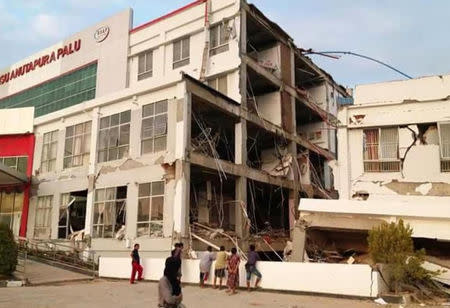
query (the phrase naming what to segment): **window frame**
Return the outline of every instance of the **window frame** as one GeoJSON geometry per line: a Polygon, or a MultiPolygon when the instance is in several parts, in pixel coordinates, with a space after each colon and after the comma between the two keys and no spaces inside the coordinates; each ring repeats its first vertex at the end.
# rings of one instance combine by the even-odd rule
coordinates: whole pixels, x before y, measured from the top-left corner
{"type": "Polygon", "coordinates": [[[89,164],[90,150],[90,143],[92,131],[92,121],[88,121],[80,123],[70,126],[66,127],[65,132],[64,152],[63,165],[63,169],[66,169],[76,167],[84,166],[89,164]],[[75,142],[76,138],[81,138],[81,149],[85,148],[80,153],[76,153],[76,144],[75,142]],[[69,140],[72,140],[72,144],[71,155],[66,155],[66,150],[67,144],[69,140]],[[81,157],[81,164],[74,165],[74,161],[76,157],[81,157]],[[78,125],[82,125],[82,132],[77,134],[76,129],[78,125]],[[67,136],[69,128],[73,130],[73,133],[69,136],[67,136]],[[70,164],[66,166],[66,161],[70,158],[70,164]],[[89,127],[89,131],[87,133],[86,128],[89,127]],[[89,142],[85,143],[86,139],[89,142]],[[87,156],[87,162],[85,160],[87,156]]]}
{"type": "Polygon", "coordinates": [[[15,156],[4,156],[0,157],[0,163],[2,163],[6,166],[17,171],[25,174],[27,173],[28,165],[28,156],[24,155],[19,155],[15,156]],[[25,170],[19,170],[19,159],[25,159],[25,170]],[[5,159],[15,159],[15,163],[14,165],[10,165],[5,163],[5,159]]]}
{"type": "MultiPolygon", "coordinates": [[[[381,127],[367,128],[363,129],[363,168],[364,172],[400,172],[401,168],[399,150],[399,126],[389,126],[387,127],[381,127]],[[382,152],[381,141],[381,133],[383,129],[392,129],[395,128],[397,132],[397,159],[389,158],[383,158],[382,152]],[[374,131],[377,131],[378,140],[377,147],[377,155],[378,159],[366,159],[365,156],[367,146],[366,137],[366,131],[374,131]]],[[[371,144],[372,147],[375,144],[371,144]]]]}
{"type": "MultiPolygon", "coordinates": [[[[450,126],[450,121],[446,121],[446,122],[437,122],[439,139],[440,165],[440,171],[444,173],[450,172],[450,154],[448,157],[444,156],[443,137],[443,132],[441,127],[442,125],[446,125],[450,126]]],[[[450,134],[447,138],[449,139],[449,145],[448,145],[450,148],[450,134]]]]}
{"type": "Polygon", "coordinates": [[[160,152],[165,151],[167,148],[168,121],[168,100],[166,99],[147,104],[142,106],[141,135],[141,155],[160,152]],[[165,133],[157,135],[155,134],[156,128],[156,118],[161,116],[165,116],[165,133]],[[145,137],[144,135],[146,127],[144,127],[144,122],[153,119],[152,130],[152,137],[145,137]],[[157,139],[161,139],[165,137],[165,144],[164,149],[158,149],[158,151],[155,151],[155,144],[157,139]],[[146,143],[152,141],[152,151],[144,151],[145,148],[144,145],[146,143]],[[157,105],[163,103],[166,105],[162,112],[157,112],[157,105]],[[145,109],[149,107],[149,110],[152,105],[153,113],[149,115],[145,115],[145,109]]]}
{"type": "Polygon", "coordinates": [[[38,234],[47,234],[49,239],[51,237],[52,215],[51,216],[53,205],[53,195],[44,195],[42,196],[38,196],[37,198],[35,218],[34,233],[34,238],[42,238],[44,237],[37,236],[37,230],[41,230],[45,232],[41,232],[38,234]],[[48,223],[46,224],[48,225],[38,225],[38,222],[39,212],[43,212],[47,219],[46,220],[44,215],[43,220],[43,221],[48,223]],[[41,203],[40,204],[40,200],[45,200],[41,203]],[[43,204],[45,206],[39,206],[43,204]]]}
{"type": "Polygon", "coordinates": [[[153,76],[153,50],[148,50],[143,52],[138,55],[138,61],[137,80],[140,81],[153,76]],[[141,57],[143,57],[144,61],[144,71],[140,72],[140,65],[141,57]],[[149,62],[148,60],[150,57],[151,67],[149,70],[147,66],[149,62]]]}
{"type": "Polygon", "coordinates": [[[50,131],[43,134],[43,143],[41,155],[40,168],[40,172],[44,173],[49,172],[55,171],[56,169],[56,164],[58,148],[58,136],[59,130],[52,130],[54,131],[50,131]],[[51,157],[52,150],[51,152],[51,150],[54,145],[56,148],[55,156],[51,157]],[[47,157],[44,157],[45,149],[47,146],[47,157]],[[46,136],[50,136],[48,141],[46,143],[46,136]],[[52,136],[56,136],[55,140],[52,136]],[[46,166],[46,168],[43,167],[46,166]]]}
{"type": "Polygon", "coordinates": [[[165,185],[165,181],[151,181],[153,182],[140,183],[138,186],[138,204],[136,220],[136,237],[142,237],[146,236],[151,237],[163,237],[164,210],[165,204],[165,192],[166,190],[165,185]],[[154,199],[159,199],[162,198],[162,205],[163,211],[161,219],[152,219],[152,210],[154,199]],[[141,201],[141,200],[148,199],[149,205],[148,220],[139,220],[141,201]],[[162,184],[162,193],[157,194],[153,194],[153,185],[162,184]],[[150,189],[149,194],[141,195],[140,188],[145,185],[149,185],[150,189]],[[142,229],[143,228],[148,228],[147,233],[140,234],[139,231],[140,225],[142,229]],[[158,230],[156,231],[152,230],[152,225],[156,225],[158,230]],[[159,231],[161,232],[159,236],[154,234],[159,231]]]}
{"type": "Polygon", "coordinates": [[[187,37],[180,38],[174,41],[173,42],[172,46],[173,52],[173,61],[172,65],[173,69],[177,69],[178,68],[189,64],[190,62],[190,36],[185,36],[187,37]],[[179,53],[180,56],[177,60],[175,57],[175,47],[178,42],[180,44],[180,48],[179,53]],[[183,58],[183,51],[186,44],[188,45],[187,52],[187,56],[183,58]]]}
{"type": "Polygon", "coordinates": [[[228,74],[221,74],[208,79],[207,82],[208,86],[221,93],[227,96],[228,94],[228,74]],[[226,88],[224,92],[221,91],[224,89],[220,89],[220,80],[225,80],[225,84],[226,88]]]}
{"type": "MultiPolygon", "coordinates": [[[[117,207],[118,203],[122,203],[120,206],[124,213],[123,215],[124,225],[126,226],[127,205],[128,187],[126,186],[118,186],[114,187],[108,187],[96,189],[94,193],[93,215],[92,226],[92,238],[115,238],[120,228],[116,229],[117,225],[117,207]],[[109,204],[112,208],[111,213],[112,217],[110,219],[112,224],[105,224],[105,215],[102,216],[101,221],[96,224],[95,219],[97,207],[103,203],[103,213],[105,213],[107,208],[105,204],[109,204]],[[118,189],[125,187],[125,195],[122,199],[117,197],[118,193],[118,189]],[[112,199],[106,199],[107,194],[107,190],[111,190],[114,189],[114,195],[112,199]],[[105,236],[105,226],[111,226],[111,236],[105,236]],[[104,199],[99,200],[97,199],[99,191],[103,191],[104,199]],[[99,231],[101,227],[101,236],[99,236],[99,231]]],[[[101,214],[98,215],[98,220],[100,220],[101,214]]]]}
{"type": "Polygon", "coordinates": [[[228,27],[225,22],[220,22],[210,27],[210,48],[209,52],[210,56],[212,56],[225,52],[229,50],[229,34],[227,34],[227,31],[228,27]],[[213,43],[213,32],[216,32],[217,38],[217,45],[213,46],[212,41],[213,43]]]}
{"type": "Polygon", "coordinates": [[[97,163],[102,163],[122,159],[128,155],[130,149],[131,119],[131,110],[127,110],[100,118],[100,123],[98,132],[97,151],[97,163]],[[121,128],[128,126],[128,138],[127,143],[120,144],[121,134],[121,128]],[[110,134],[111,130],[117,127],[118,133],[116,141],[116,145],[112,146],[110,144],[111,139],[110,134]],[[124,113],[129,113],[129,120],[125,122],[121,122],[122,116],[124,113]],[[118,116],[118,123],[111,125],[111,118],[118,116]],[[102,128],[102,121],[108,118],[108,125],[102,128]],[[101,147],[102,137],[106,139],[106,143],[107,143],[105,147],[101,147]],[[115,158],[110,157],[110,152],[115,150],[116,152],[115,158]],[[102,160],[102,155],[103,151],[106,155],[104,160],[102,160]],[[101,136],[102,132],[106,132],[106,136],[101,136]],[[121,151],[123,151],[121,156],[121,151]]]}

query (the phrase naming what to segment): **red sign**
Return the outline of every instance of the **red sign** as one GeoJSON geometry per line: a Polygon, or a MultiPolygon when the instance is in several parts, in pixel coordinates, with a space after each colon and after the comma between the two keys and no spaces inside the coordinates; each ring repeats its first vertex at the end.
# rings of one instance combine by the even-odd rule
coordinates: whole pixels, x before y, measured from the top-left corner
{"type": "Polygon", "coordinates": [[[14,79],[27,74],[28,73],[35,70],[36,68],[44,66],[62,58],[75,52],[78,52],[81,48],[81,38],[71,43],[70,43],[50,53],[40,57],[34,60],[8,72],[0,76],[0,85],[5,84],[14,79]]]}

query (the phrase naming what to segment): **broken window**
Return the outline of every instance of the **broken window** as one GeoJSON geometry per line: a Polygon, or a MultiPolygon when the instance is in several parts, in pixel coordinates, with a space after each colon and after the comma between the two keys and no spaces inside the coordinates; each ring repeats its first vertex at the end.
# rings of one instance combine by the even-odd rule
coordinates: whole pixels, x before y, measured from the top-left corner
{"type": "Polygon", "coordinates": [[[47,172],[55,170],[56,163],[57,149],[57,139],[58,131],[56,130],[51,132],[45,133],[43,137],[43,145],[41,158],[41,162],[40,171],[43,172],[47,172]]]}
{"type": "Polygon", "coordinates": [[[183,66],[189,64],[190,52],[190,39],[191,38],[187,37],[186,38],[180,39],[174,42],[173,45],[173,69],[175,69],[183,66]]]}
{"type": "Polygon", "coordinates": [[[142,111],[143,116],[141,134],[141,153],[143,154],[157,152],[166,150],[167,138],[167,116],[168,104],[167,100],[161,101],[145,105],[142,111]]]}
{"type": "Polygon", "coordinates": [[[365,129],[364,132],[363,148],[364,152],[364,172],[396,172],[400,171],[399,146],[398,127],[390,127],[388,128],[365,129]]]}
{"type": "Polygon", "coordinates": [[[153,51],[146,51],[138,56],[138,75],[137,77],[138,81],[141,80],[151,77],[152,77],[153,63],[153,51]]]}
{"type": "Polygon", "coordinates": [[[90,150],[91,130],[91,121],[87,121],[89,122],[81,123],[76,125],[70,126],[66,128],[65,146],[64,153],[64,168],[67,168],[79,166],[88,165],[89,161],[90,150]]]}
{"type": "Polygon", "coordinates": [[[450,172],[450,123],[439,123],[440,148],[441,150],[441,172],[450,172]]]}
{"type": "Polygon", "coordinates": [[[125,226],[126,212],[126,208],[127,186],[122,186],[120,187],[114,187],[110,188],[96,189],[95,194],[93,229],[93,237],[98,238],[113,238],[120,229],[125,226]]]}
{"type": "Polygon", "coordinates": [[[0,224],[4,224],[8,226],[12,230],[14,235],[18,236],[20,227],[21,218],[23,203],[23,192],[8,192],[2,191],[4,192],[0,192],[0,224]]]}
{"type": "Polygon", "coordinates": [[[83,230],[85,226],[86,201],[87,199],[87,191],[79,191],[81,192],[67,193],[61,194],[61,200],[59,210],[58,237],[60,239],[66,239],[71,234],[77,231],[83,230]]]}
{"type": "Polygon", "coordinates": [[[10,157],[0,157],[0,163],[2,163],[7,166],[17,171],[22,173],[26,173],[27,167],[27,157],[25,156],[12,156],[10,157]]]}
{"type": "Polygon", "coordinates": [[[140,184],[139,187],[138,215],[137,218],[137,237],[142,236],[163,237],[163,222],[164,200],[164,182],[162,181],[140,184]]]}
{"type": "Polygon", "coordinates": [[[50,238],[51,230],[51,215],[53,196],[49,195],[47,196],[38,196],[37,203],[35,219],[34,238],[50,238]]]}
{"type": "Polygon", "coordinates": [[[227,75],[221,75],[223,76],[216,77],[208,80],[207,82],[210,87],[225,95],[227,95],[227,88],[228,90],[227,81],[227,75]]]}
{"type": "Polygon", "coordinates": [[[128,155],[129,148],[130,126],[131,111],[129,110],[109,116],[101,118],[100,121],[99,139],[98,163],[120,159],[128,155]]]}
{"type": "Polygon", "coordinates": [[[220,23],[210,28],[210,55],[212,56],[229,50],[228,42],[229,40],[229,32],[226,23],[220,23]]]}

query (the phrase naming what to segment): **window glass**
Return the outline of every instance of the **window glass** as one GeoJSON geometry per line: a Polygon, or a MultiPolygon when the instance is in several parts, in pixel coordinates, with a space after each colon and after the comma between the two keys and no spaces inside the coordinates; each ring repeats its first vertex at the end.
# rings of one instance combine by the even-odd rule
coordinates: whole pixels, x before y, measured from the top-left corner
{"type": "Polygon", "coordinates": [[[35,116],[37,117],[78,104],[84,101],[95,98],[96,86],[97,65],[96,63],[47,82],[6,98],[0,99],[0,109],[7,108],[35,107],[35,116]]]}
{"type": "Polygon", "coordinates": [[[100,120],[101,123],[99,133],[98,150],[98,162],[112,161],[113,160],[120,159],[128,155],[130,132],[131,111],[129,110],[120,113],[105,117],[100,120]]]}
{"type": "Polygon", "coordinates": [[[137,231],[138,237],[141,236],[162,237],[163,235],[162,231],[164,206],[164,181],[159,181],[157,182],[139,184],[139,198],[138,203],[137,226],[137,231]]]}
{"type": "Polygon", "coordinates": [[[91,121],[82,123],[68,127],[66,129],[65,147],[64,154],[64,168],[68,168],[72,167],[81,166],[87,164],[89,160],[90,150],[91,121]]]}
{"type": "Polygon", "coordinates": [[[54,171],[56,166],[57,146],[57,137],[58,131],[56,130],[51,132],[45,133],[43,137],[44,142],[41,157],[41,162],[40,171],[45,172],[54,171]]]}
{"type": "Polygon", "coordinates": [[[159,151],[163,151],[166,149],[167,129],[167,124],[168,120],[167,116],[168,104],[167,100],[164,100],[143,106],[143,116],[141,132],[141,154],[150,153],[159,151]]]}

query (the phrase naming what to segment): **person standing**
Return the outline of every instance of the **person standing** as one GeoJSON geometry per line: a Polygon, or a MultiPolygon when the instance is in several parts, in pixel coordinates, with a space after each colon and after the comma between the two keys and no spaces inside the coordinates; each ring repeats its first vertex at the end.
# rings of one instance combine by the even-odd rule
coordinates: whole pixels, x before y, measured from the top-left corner
{"type": "Polygon", "coordinates": [[[225,276],[225,272],[227,257],[224,246],[221,246],[219,251],[216,255],[215,269],[214,274],[215,274],[214,279],[214,284],[213,288],[215,289],[216,287],[216,282],[218,277],[219,279],[219,291],[222,287],[222,281],[225,276]]]}
{"type": "Polygon", "coordinates": [[[255,284],[255,288],[258,288],[259,283],[262,277],[261,273],[260,273],[256,267],[257,260],[258,262],[259,260],[259,256],[255,250],[255,245],[251,244],[249,248],[250,248],[250,250],[248,254],[248,259],[246,265],[245,263],[246,274],[247,286],[247,290],[250,291],[250,285],[251,275],[253,274],[258,277],[257,278],[255,284]]]}
{"type": "Polygon", "coordinates": [[[201,257],[199,266],[200,268],[200,287],[203,288],[205,287],[205,281],[207,281],[209,277],[209,273],[211,268],[212,262],[213,262],[215,258],[213,253],[212,252],[212,248],[213,247],[209,246],[207,248],[207,252],[201,257]]]}
{"type": "Polygon", "coordinates": [[[238,286],[239,282],[239,269],[240,259],[238,255],[237,254],[237,249],[233,247],[231,250],[231,255],[228,261],[227,269],[228,271],[228,278],[227,282],[228,290],[225,292],[232,294],[236,294],[236,287],[238,286]]]}
{"type": "Polygon", "coordinates": [[[136,283],[135,282],[136,271],[138,273],[138,277],[137,279],[138,281],[142,280],[143,267],[140,264],[140,260],[139,251],[140,245],[136,243],[133,250],[130,255],[132,259],[132,271],[130,281],[131,285],[132,284],[136,283]]]}

